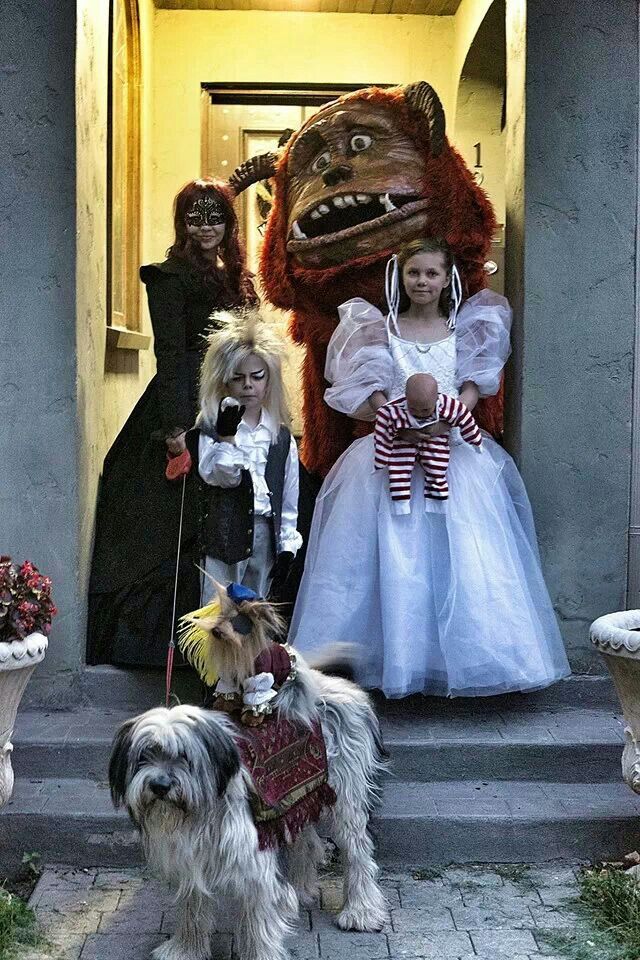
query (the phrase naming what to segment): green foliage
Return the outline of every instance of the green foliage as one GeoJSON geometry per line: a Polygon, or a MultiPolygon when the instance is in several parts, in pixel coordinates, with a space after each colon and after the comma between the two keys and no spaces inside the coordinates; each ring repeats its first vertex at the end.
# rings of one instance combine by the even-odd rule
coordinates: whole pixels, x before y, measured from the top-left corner
{"type": "Polygon", "coordinates": [[[537,937],[544,940],[546,945],[552,952],[569,960],[640,960],[640,885],[634,877],[618,869],[606,868],[594,868],[583,871],[579,878],[580,888],[580,899],[567,905],[576,915],[576,927],[572,930],[537,932],[537,937]]]}
{"type": "Polygon", "coordinates": [[[20,898],[0,887],[0,960],[12,960],[18,958],[21,946],[35,946],[41,941],[37,931],[35,914],[20,898]]]}

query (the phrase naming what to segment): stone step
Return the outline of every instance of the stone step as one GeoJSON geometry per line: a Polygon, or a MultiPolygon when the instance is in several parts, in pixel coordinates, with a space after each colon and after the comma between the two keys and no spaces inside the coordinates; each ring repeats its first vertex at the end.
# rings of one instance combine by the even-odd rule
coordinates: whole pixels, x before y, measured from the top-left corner
{"type": "MultiPolygon", "coordinates": [[[[623,784],[591,784],[494,781],[385,784],[382,803],[372,823],[380,862],[385,865],[422,866],[477,862],[517,862],[540,863],[561,859],[616,859],[640,846],[640,800],[623,784]]],[[[13,798],[0,812],[0,869],[10,869],[18,864],[24,852],[38,851],[44,862],[69,862],[77,866],[122,866],[140,863],[140,847],[126,815],[112,810],[107,785],[79,779],[17,779],[13,798]]]]}
{"type": "MultiPolygon", "coordinates": [[[[128,709],[132,711],[141,711],[164,701],[165,678],[163,669],[127,669],[106,665],[85,667],[78,675],[73,677],[65,693],[59,683],[51,695],[51,680],[43,673],[36,673],[30,682],[25,693],[24,704],[36,707],[48,706],[57,709],[71,708],[83,703],[110,709],[128,709]]],[[[610,707],[618,703],[610,675],[592,675],[574,675],[544,690],[522,694],[512,694],[499,697],[477,698],[471,701],[479,712],[493,709],[496,702],[507,704],[516,703],[530,710],[564,707],[610,707]]],[[[425,703],[431,704],[430,712],[455,710],[463,700],[448,700],[416,696],[397,701],[385,701],[383,697],[375,698],[377,703],[396,704],[403,713],[423,712],[425,703]]],[[[183,702],[199,702],[200,682],[189,667],[178,667],[174,672],[173,690],[183,702]]]]}
{"type": "MultiPolygon", "coordinates": [[[[458,704],[455,712],[443,710],[432,715],[428,712],[435,701],[423,701],[423,714],[402,714],[395,705],[379,705],[384,739],[391,756],[390,776],[396,781],[441,781],[471,779],[510,780],[564,780],[599,783],[619,780],[623,737],[623,725],[614,710],[576,708],[525,710],[516,705],[480,712],[476,704],[458,704]]],[[[68,712],[27,711],[19,713],[14,734],[13,764],[17,777],[57,777],[63,770],[66,777],[105,780],[112,737],[118,725],[132,714],[128,710],[98,709],[91,707],[68,712]]]]}

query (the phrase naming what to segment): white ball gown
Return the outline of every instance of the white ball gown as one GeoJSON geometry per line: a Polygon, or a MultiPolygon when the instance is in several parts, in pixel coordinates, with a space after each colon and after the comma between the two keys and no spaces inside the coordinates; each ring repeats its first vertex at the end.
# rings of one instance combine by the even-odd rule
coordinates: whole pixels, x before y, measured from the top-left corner
{"type": "MultiPolygon", "coordinates": [[[[418,464],[413,471],[410,514],[398,516],[392,512],[387,470],[374,470],[373,435],[354,441],[325,479],[316,504],[304,572],[291,626],[291,638],[300,651],[308,652],[332,642],[352,642],[360,652],[355,677],[364,687],[381,690],[390,698],[419,693],[448,696],[478,696],[542,688],[571,673],[541,568],[531,510],[523,482],[511,457],[491,438],[484,434],[481,454],[452,431],[448,501],[425,501],[422,470],[418,464]]],[[[393,334],[381,312],[362,299],[351,300],[340,308],[340,321],[327,350],[327,403],[350,415],[378,388],[391,398],[403,395],[407,376],[420,371],[433,374],[442,392],[456,396],[461,383],[472,380],[484,396],[496,394],[509,349],[510,310],[506,299],[484,290],[464,303],[453,334],[434,344],[416,344],[393,334]]]]}

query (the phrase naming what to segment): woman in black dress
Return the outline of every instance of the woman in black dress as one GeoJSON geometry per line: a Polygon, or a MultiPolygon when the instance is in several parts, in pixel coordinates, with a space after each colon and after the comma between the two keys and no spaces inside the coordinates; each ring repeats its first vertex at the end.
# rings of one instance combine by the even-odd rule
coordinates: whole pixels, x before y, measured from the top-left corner
{"type": "MultiPolygon", "coordinates": [[[[105,459],[98,501],[94,552],[90,583],[87,662],[145,666],[164,664],[170,633],[182,483],[165,479],[166,459],[185,450],[185,432],[193,425],[198,407],[198,373],[211,311],[255,301],[233,208],[234,193],[224,182],[205,179],[189,182],[176,196],[174,206],[175,239],[164,262],[141,267],[140,276],[146,286],[154,337],[157,372],[131,414],[105,459]]],[[[195,471],[187,477],[177,607],[178,616],[199,606],[198,516],[201,491],[195,471]]]]}

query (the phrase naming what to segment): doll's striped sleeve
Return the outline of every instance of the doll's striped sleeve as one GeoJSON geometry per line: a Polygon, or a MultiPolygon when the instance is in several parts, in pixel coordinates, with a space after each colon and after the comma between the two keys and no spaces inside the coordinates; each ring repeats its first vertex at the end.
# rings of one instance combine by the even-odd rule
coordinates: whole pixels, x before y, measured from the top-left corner
{"type": "Polygon", "coordinates": [[[460,401],[455,398],[448,396],[443,396],[442,400],[441,417],[455,427],[459,427],[462,438],[468,443],[476,446],[480,446],[482,441],[482,434],[474,418],[468,408],[460,401]]]}

